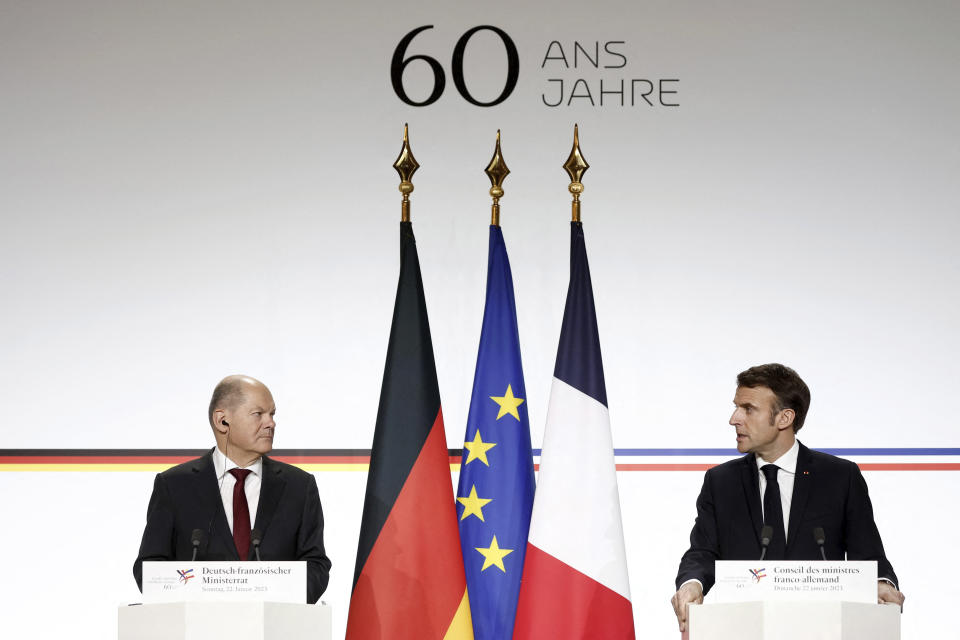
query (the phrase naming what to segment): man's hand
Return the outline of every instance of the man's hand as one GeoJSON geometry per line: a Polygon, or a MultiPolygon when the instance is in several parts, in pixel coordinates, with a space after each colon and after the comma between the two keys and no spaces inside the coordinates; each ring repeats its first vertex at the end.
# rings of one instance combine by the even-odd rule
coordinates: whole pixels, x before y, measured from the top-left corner
{"type": "Polygon", "coordinates": [[[674,595],[671,600],[679,625],[679,629],[681,633],[687,631],[689,603],[702,604],[703,600],[703,594],[702,585],[698,582],[692,581],[684,584],[679,589],[674,595]]]}
{"type": "Polygon", "coordinates": [[[884,580],[878,580],[878,604],[892,604],[900,606],[902,612],[905,596],[890,583],[884,580]]]}

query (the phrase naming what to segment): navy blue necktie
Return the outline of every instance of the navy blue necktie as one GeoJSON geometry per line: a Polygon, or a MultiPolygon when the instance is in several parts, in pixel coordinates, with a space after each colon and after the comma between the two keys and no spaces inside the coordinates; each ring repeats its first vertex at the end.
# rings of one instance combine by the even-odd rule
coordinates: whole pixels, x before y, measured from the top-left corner
{"type": "Polygon", "coordinates": [[[766,479],[766,489],[763,497],[764,525],[773,527],[773,533],[766,557],[771,560],[785,560],[786,546],[786,536],[783,516],[780,490],[777,478],[779,467],[773,464],[766,464],[760,468],[766,479]]]}

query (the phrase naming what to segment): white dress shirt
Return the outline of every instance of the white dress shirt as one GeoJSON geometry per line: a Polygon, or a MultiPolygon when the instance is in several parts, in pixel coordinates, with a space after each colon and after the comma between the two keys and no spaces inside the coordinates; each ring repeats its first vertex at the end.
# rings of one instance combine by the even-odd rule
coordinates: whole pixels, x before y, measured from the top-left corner
{"type": "MultiPolygon", "coordinates": [[[[223,506],[231,533],[233,532],[233,495],[236,479],[229,471],[239,466],[223,454],[218,447],[214,449],[213,460],[223,506]]],[[[256,517],[260,494],[262,474],[262,458],[258,458],[255,462],[247,467],[251,472],[246,478],[244,487],[250,515],[251,527],[255,526],[256,517]]]]}
{"type": "Polygon", "coordinates": [[[799,450],[799,442],[795,440],[793,446],[781,456],[775,460],[769,461],[765,460],[759,455],[755,456],[759,477],[759,487],[761,499],[761,510],[763,510],[763,501],[767,483],[765,474],[760,470],[765,464],[775,464],[779,469],[777,473],[777,482],[779,486],[784,525],[784,540],[787,540],[787,531],[789,531],[789,517],[795,480],[797,462],[799,450]]]}

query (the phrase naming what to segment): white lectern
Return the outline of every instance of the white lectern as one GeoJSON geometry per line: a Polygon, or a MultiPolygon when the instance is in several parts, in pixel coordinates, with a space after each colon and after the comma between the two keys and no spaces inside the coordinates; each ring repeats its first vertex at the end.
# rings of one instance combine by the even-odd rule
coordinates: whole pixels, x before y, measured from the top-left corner
{"type": "Polygon", "coordinates": [[[212,640],[220,638],[235,640],[330,640],[332,636],[332,617],[330,607],[323,604],[314,605],[287,603],[253,602],[173,602],[120,606],[118,614],[118,640],[212,640]]]}
{"type": "Polygon", "coordinates": [[[900,640],[900,610],[898,606],[844,602],[754,602],[690,605],[690,640],[806,640],[900,640]]]}
{"type": "Polygon", "coordinates": [[[223,638],[234,640],[330,640],[332,635],[332,616],[330,607],[324,604],[306,605],[306,563],[302,561],[280,562],[198,562],[143,562],[143,604],[121,606],[118,611],[118,640],[217,640],[223,638]]]}
{"type": "Polygon", "coordinates": [[[702,605],[691,605],[689,616],[689,640],[776,640],[900,640],[900,610],[898,606],[876,604],[877,588],[877,570],[875,561],[768,561],[718,561],[715,565],[716,582],[702,605]]]}

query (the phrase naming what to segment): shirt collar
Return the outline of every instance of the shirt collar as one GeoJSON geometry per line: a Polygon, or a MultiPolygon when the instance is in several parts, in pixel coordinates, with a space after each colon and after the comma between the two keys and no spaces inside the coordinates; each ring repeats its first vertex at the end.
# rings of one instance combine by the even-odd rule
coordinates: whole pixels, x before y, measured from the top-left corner
{"type": "MultiPolygon", "coordinates": [[[[226,473],[232,469],[240,466],[228,458],[220,451],[219,447],[215,447],[213,453],[213,460],[216,476],[218,481],[222,480],[226,473]]],[[[262,469],[263,461],[262,456],[253,463],[247,467],[252,473],[258,477],[262,475],[262,469]]]]}
{"type": "MultiPolygon", "coordinates": [[[[786,452],[772,463],[781,469],[791,474],[795,475],[799,451],[799,441],[795,439],[793,446],[786,452]]],[[[755,455],[755,459],[758,469],[767,464],[772,464],[764,459],[759,455],[755,455]]]]}

